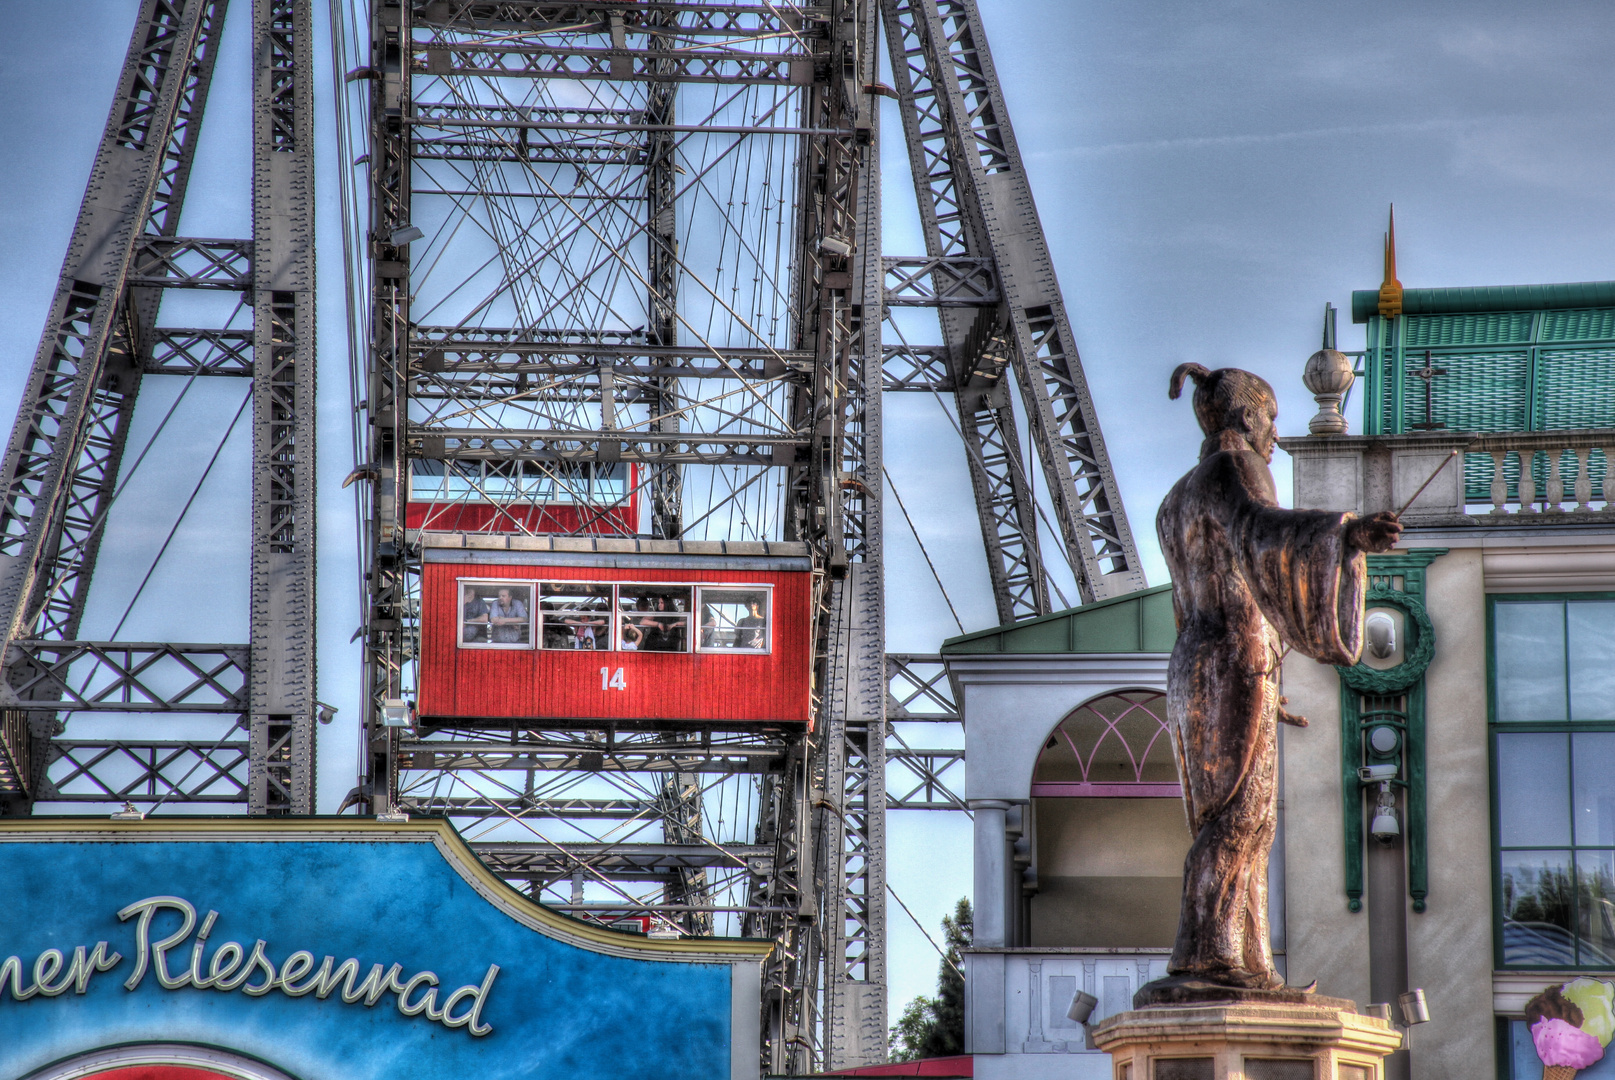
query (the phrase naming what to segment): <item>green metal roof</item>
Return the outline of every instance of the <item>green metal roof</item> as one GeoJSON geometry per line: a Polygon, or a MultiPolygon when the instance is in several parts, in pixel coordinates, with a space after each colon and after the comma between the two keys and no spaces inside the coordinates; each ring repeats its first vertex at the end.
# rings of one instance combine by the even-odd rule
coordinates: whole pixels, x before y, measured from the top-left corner
{"type": "MultiPolygon", "coordinates": [[[[1363,430],[1370,435],[1393,435],[1436,427],[1455,432],[1508,433],[1615,427],[1615,281],[1534,285],[1402,290],[1402,315],[1388,318],[1378,314],[1378,291],[1361,290],[1353,292],[1353,320],[1367,323],[1363,371],[1363,430]]],[[[1572,498],[1579,473],[1585,468],[1595,490],[1600,490],[1610,464],[1601,450],[1580,461],[1575,451],[1565,451],[1558,462],[1565,493],[1549,496],[1560,500],[1572,498]]],[[[1489,504],[1495,462],[1488,453],[1469,453],[1464,458],[1465,501],[1489,504]]],[[[1527,454],[1538,491],[1546,493],[1550,466],[1546,453],[1527,454]]],[[[1510,498],[1517,498],[1521,464],[1518,455],[1510,453],[1502,466],[1510,498]]]]}
{"type": "MultiPolygon", "coordinates": [[[[1403,315],[1420,315],[1562,309],[1615,306],[1615,281],[1518,286],[1490,286],[1455,288],[1403,289],[1403,315]]],[[[1355,323],[1364,323],[1377,314],[1380,294],[1378,289],[1352,291],[1352,318],[1355,323]]]]}
{"type": "Polygon", "coordinates": [[[1170,583],[1106,600],[947,639],[939,650],[943,655],[1024,654],[1170,653],[1177,636],[1171,598],[1170,583]]]}

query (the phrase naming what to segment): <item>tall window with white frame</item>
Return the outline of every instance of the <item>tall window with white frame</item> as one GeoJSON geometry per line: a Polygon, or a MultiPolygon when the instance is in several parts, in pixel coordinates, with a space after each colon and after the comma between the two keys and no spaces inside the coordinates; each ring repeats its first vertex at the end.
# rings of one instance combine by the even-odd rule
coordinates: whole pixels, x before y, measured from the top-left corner
{"type": "Polygon", "coordinates": [[[1503,968],[1615,969],[1615,594],[1550,595],[1497,595],[1489,598],[1491,690],[1490,711],[1493,762],[1497,961],[1503,968]]]}

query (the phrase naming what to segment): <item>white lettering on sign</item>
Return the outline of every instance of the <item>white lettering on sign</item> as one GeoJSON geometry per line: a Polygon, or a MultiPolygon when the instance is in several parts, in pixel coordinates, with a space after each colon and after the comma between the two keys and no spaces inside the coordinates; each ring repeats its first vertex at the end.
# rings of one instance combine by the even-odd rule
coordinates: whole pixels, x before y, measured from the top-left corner
{"type": "Polygon", "coordinates": [[[612,689],[627,690],[624,674],[624,668],[618,667],[613,675],[610,668],[604,666],[599,669],[602,681],[602,690],[612,689]]]}
{"type": "MultiPolygon", "coordinates": [[[[173,896],[154,896],[129,905],[116,913],[123,922],[135,917],[135,966],[123,985],[133,992],[150,972],[164,990],[190,988],[262,996],[277,990],[289,997],[313,996],[323,1000],[336,991],[344,1003],[374,1007],[387,993],[395,993],[398,1012],[407,1017],[423,1016],[450,1029],[464,1027],[472,1036],[485,1036],[494,1029],[480,1018],[500,966],[491,963],[481,983],[462,986],[439,1001],[439,978],[426,970],[404,980],[402,966],[374,964],[361,980],[361,963],[352,957],[337,965],[334,956],[325,956],[317,967],[314,954],[306,950],[294,951],[278,967],[269,957],[265,940],[257,939],[250,949],[228,940],[204,956],[219,912],[209,910],[186,957],[181,948],[197,926],[197,909],[186,900],[173,896]],[[156,912],[167,909],[182,914],[179,930],[153,941],[151,925],[156,912]]],[[[84,995],[94,974],[113,970],[124,958],[103,940],[90,949],[79,945],[69,961],[59,949],[45,949],[32,964],[30,984],[24,987],[24,964],[14,955],[0,962],[0,1002],[8,991],[15,1002],[36,996],[55,997],[70,989],[84,995]]]]}

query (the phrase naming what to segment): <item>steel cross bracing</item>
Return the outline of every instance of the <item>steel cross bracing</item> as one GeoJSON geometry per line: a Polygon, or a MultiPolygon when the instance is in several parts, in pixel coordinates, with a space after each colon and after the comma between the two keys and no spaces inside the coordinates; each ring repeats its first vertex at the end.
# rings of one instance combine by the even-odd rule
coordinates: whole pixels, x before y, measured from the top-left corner
{"type": "Polygon", "coordinates": [[[182,238],[179,225],[223,29],[226,0],[143,0],[0,473],[0,625],[6,634],[4,708],[0,713],[0,813],[28,813],[35,802],[241,803],[257,813],[309,813],[314,809],[313,482],[312,22],[307,0],[254,0],[252,239],[182,238]],[[254,429],[250,644],[170,644],[77,640],[108,517],[117,495],[131,419],[146,375],[253,375],[251,420],[254,429]],[[253,325],[179,329],[158,325],[163,296],[174,289],[236,291],[253,314],[253,325]],[[163,718],[198,713],[219,715],[218,739],[174,739],[163,718]],[[80,713],[121,713],[117,737],[79,738],[71,717],[80,713]]]}
{"type": "MultiPolygon", "coordinates": [[[[1074,344],[1071,329],[974,0],[880,0],[928,256],[939,261],[929,295],[937,302],[970,464],[1001,619],[1005,621],[1046,613],[1049,604],[1032,498],[1002,369],[1012,367],[1063,543],[1084,601],[1143,588],[1145,581],[1074,344]],[[990,261],[998,284],[998,303],[989,306],[984,288],[979,305],[958,303],[968,259],[990,261]]],[[[920,266],[905,260],[899,274],[920,266]]]]}

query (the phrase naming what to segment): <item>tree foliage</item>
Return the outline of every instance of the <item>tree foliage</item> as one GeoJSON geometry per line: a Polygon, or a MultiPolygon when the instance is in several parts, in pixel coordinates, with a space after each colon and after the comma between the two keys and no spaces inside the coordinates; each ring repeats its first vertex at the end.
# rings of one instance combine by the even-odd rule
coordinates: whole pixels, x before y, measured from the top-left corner
{"type": "Polygon", "coordinates": [[[944,959],[939,965],[937,994],[933,997],[919,996],[909,1002],[889,1034],[889,1061],[903,1061],[964,1054],[964,988],[962,950],[970,945],[973,932],[973,915],[969,898],[960,898],[952,916],[943,916],[943,930],[946,947],[944,959]]]}

